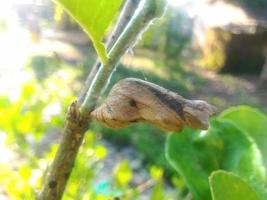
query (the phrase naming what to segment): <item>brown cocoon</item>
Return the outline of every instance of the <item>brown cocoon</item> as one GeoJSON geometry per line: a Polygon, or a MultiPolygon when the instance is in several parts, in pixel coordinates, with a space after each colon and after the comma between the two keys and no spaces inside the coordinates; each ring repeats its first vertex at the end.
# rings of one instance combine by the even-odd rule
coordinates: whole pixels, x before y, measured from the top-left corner
{"type": "Polygon", "coordinates": [[[104,103],[99,107],[94,110],[91,114],[91,116],[106,126],[113,128],[120,128],[128,126],[131,123],[139,122],[140,121],[149,123],[159,127],[164,130],[169,131],[181,131],[186,126],[196,129],[207,129],[209,125],[208,121],[210,116],[215,113],[215,108],[204,101],[198,100],[188,100],[177,94],[164,88],[152,83],[138,79],[132,78],[128,78],[120,81],[114,85],[104,103]]]}

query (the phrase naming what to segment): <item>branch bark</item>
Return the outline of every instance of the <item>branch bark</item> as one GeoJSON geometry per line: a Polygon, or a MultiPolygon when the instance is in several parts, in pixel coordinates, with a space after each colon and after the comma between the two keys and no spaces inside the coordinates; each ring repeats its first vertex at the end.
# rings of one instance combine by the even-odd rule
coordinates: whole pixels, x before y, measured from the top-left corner
{"type": "Polygon", "coordinates": [[[105,65],[102,64],[91,83],[89,88],[85,95],[84,101],[81,104],[76,101],[71,104],[67,116],[62,138],[58,150],[51,166],[45,178],[43,187],[37,199],[42,200],[57,200],[61,199],[70,175],[72,171],[79,148],[83,140],[85,133],[88,129],[91,119],[90,114],[96,104],[102,89],[104,88],[113,71],[123,54],[131,47],[135,44],[140,35],[153,19],[162,15],[165,9],[165,0],[142,0],[139,4],[133,16],[109,52],[109,62],[105,65]]]}
{"type": "Polygon", "coordinates": [[[37,199],[42,200],[56,200],[61,199],[71,172],[74,166],[74,163],[80,146],[83,140],[84,134],[87,131],[90,120],[88,117],[81,117],[77,102],[75,100],[70,106],[67,115],[65,126],[63,130],[62,138],[57,152],[53,162],[47,174],[45,174],[45,181],[41,193],[37,199]]]}

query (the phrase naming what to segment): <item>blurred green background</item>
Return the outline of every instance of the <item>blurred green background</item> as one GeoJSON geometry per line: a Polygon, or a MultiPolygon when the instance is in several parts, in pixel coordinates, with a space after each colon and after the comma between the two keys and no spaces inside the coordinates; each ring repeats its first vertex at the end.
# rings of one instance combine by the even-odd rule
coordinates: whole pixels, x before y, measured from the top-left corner
{"type": "MultiPolygon", "coordinates": [[[[56,151],[68,105],[77,97],[88,74],[96,59],[96,54],[88,38],[75,22],[59,7],[47,0],[9,1],[1,2],[0,13],[0,156],[0,199],[34,199],[34,195],[41,186],[42,177],[53,157],[56,151]]],[[[225,0],[185,0],[181,1],[171,1],[166,15],[157,21],[143,36],[136,47],[130,50],[122,59],[111,80],[105,96],[113,84],[126,77],[135,77],[153,82],[178,93],[187,98],[205,100],[217,107],[219,113],[230,106],[241,105],[249,105],[267,114],[267,2],[263,0],[241,0],[237,1],[225,0]]],[[[124,199],[149,199],[153,200],[190,199],[190,194],[182,178],[176,174],[166,159],[164,153],[164,143],[168,134],[150,125],[139,123],[123,129],[116,130],[105,128],[93,122],[78,156],[75,168],[63,199],[107,199],[111,196],[124,196],[124,199]]]]}

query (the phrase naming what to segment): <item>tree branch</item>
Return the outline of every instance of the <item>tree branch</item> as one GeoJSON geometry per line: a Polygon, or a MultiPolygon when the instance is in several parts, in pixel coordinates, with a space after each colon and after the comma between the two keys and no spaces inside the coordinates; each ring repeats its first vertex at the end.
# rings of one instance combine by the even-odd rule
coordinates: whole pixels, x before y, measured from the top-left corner
{"type": "Polygon", "coordinates": [[[77,102],[76,101],[71,104],[69,109],[67,115],[65,126],[63,130],[63,135],[60,142],[58,150],[52,164],[49,169],[47,174],[45,174],[45,178],[44,183],[42,190],[37,198],[37,199],[42,200],[57,200],[61,199],[71,172],[74,166],[74,163],[80,146],[83,140],[84,134],[87,131],[90,120],[89,118],[81,118],[77,102]]]}
{"type": "Polygon", "coordinates": [[[107,65],[102,65],[94,78],[90,87],[87,92],[84,100],[80,107],[77,101],[73,102],[70,107],[67,116],[62,138],[57,153],[45,179],[43,187],[38,198],[40,200],[60,200],[64,191],[75,162],[79,148],[83,140],[84,135],[88,128],[91,120],[90,113],[93,109],[98,99],[102,89],[104,88],[113,70],[119,61],[122,55],[126,52],[128,48],[133,46],[143,31],[155,17],[161,16],[164,12],[165,4],[164,0],[142,0],[139,5],[135,13],[109,52],[109,61],[107,65]]]}

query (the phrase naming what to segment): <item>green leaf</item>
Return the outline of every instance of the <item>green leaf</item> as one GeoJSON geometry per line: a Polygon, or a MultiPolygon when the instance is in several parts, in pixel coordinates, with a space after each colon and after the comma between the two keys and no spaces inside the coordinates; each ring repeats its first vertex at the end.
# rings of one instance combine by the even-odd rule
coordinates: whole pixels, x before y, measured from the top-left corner
{"type": "Polygon", "coordinates": [[[218,165],[217,160],[214,160],[215,163],[212,163],[214,156],[208,154],[213,152],[209,151],[209,147],[201,144],[199,148],[196,144],[195,140],[198,136],[200,132],[195,132],[189,129],[184,129],[181,133],[177,134],[172,134],[168,137],[167,141],[166,150],[166,157],[170,163],[178,173],[182,176],[186,183],[190,191],[193,195],[196,200],[203,200],[203,199],[207,200],[211,199],[210,189],[209,191],[208,177],[212,170],[218,165]],[[206,168],[204,166],[210,163],[215,166],[206,168]],[[207,159],[205,159],[205,154],[206,156],[207,159]],[[204,160],[201,159],[203,156],[204,160]]]}
{"type": "Polygon", "coordinates": [[[162,180],[158,182],[157,182],[155,186],[153,186],[151,193],[151,197],[150,195],[149,200],[167,200],[166,196],[165,198],[164,189],[164,185],[162,180]]]}
{"type": "Polygon", "coordinates": [[[241,129],[246,132],[254,139],[262,153],[265,166],[267,167],[267,116],[265,115],[261,112],[257,110],[247,106],[240,106],[236,107],[230,108],[220,114],[219,119],[224,120],[230,121],[240,128],[241,129]]]}
{"type": "Polygon", "coordinates": [[[133,177],[133,174],[129,164],[127,160],[124,160],[120,162],[117,167],[114,174],[115,175],[115,179],[119,186],[124,187],[126,187],[133,177]]]}
{"type": "Polygon", "coordinates": [[[96,50],[102,62],[106,64],[108,61],[106,50],[102,42],[106,31],[108,27],[111,23],[116,15],[120,7],[122,0],[53,0],[63,6],[67,11],[82,27],[91,39],[96,50]]]}
{"type": "Polygon", "coordinates": [[[164,173],[162,168],[156,166],[152,166],[150,169],[150,174],[151,178],[155,181],[158,181],[162,179],[163,173],[164,173]]]}
{"type": "Polygon", "coordinates": [[[219,170],[220,171],[213,172],[209,179],[211,190],[213,200],[259,200],[263,200],[250,185],[243,180],[238,176],[232,173],[227,172],[219,170]]]}
{"type": "Polygon", "coordinates": [[[264,184],[265,182],[265,176],[266,172],[264,166],[261,153],[257,145],[254,140],[243,131],[235,126],[235,125],[229,122],[225,121],[213,121],[212,126],[209,131],[210,134],[218,134],[223,140],[222,158],[220,166],[220,169],[224,169],[235,173],[248,180],[264,184]]]}
{"type": "Polygon", "coordinates": [[[95,154],[96,158],[100,159],[104,159],[105,158],[107,154],[107,150],[106,149],[103,145],[99,145],[95,147],[95,154]]]}
{"type": "Polygon", "coordinates": [[[181,134],[173,134],[168,137],[166,148],[166,154],[167,158],[171,164],[184,179],[195,199],[211,199],[209,186],[208,182],[208,178],[211,172],[215,170],[222,169],[236,173],[245,179],[259,183],[264,183],[265,171],[262,161],[260,152],[255,142],[245,133],[230,122],[224,122],[213,120],[210,128],[207,132],[193,131],[189,129],[185,129],[181,134]]]}

